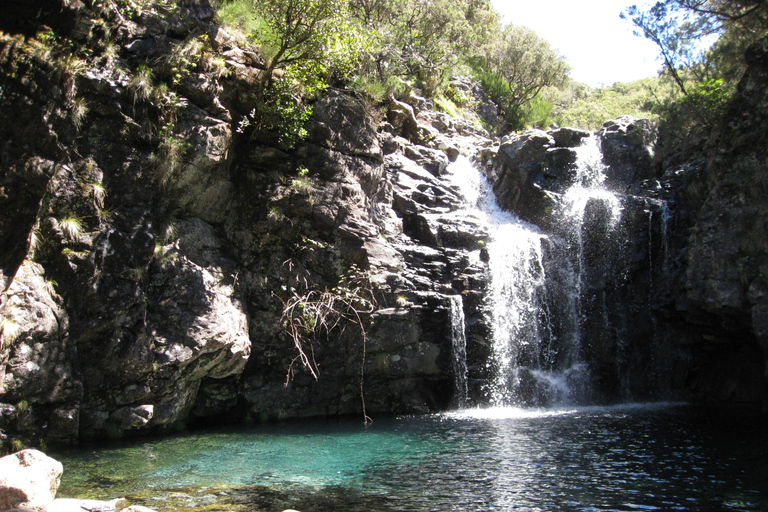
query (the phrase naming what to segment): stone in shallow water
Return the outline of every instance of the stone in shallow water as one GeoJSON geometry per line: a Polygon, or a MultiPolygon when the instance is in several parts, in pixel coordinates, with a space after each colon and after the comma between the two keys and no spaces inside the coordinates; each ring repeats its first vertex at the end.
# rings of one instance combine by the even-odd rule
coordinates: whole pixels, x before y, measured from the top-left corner
{"type": "Polygon", "coordinates": [[[110,501],[104,501],[88,499],[75,499],[61,498],[53,501],[52,506],[48,512],[115,512],[119,511],[124,512],[145,512],[151,510],[144,507],[129,506],[129,502],[122,498],[115,499],[110,501]]]}
{"type": "Polygon", "coordinates": [[[38,450],[28,449],[7,456],[0,459],[0,510],[19,509],[38,512],[47,512],[51,507],[57,490],[59,486],[63,468],[61,463],[47,456],[38,450]]]}

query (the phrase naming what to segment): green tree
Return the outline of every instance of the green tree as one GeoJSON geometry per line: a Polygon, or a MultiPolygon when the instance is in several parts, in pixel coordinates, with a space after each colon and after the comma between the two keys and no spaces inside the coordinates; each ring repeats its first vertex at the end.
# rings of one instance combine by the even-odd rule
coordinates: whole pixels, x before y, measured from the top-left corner
{"type": "Polygon", "coordinates": [[[367,65],[363,72],[375,75],[378,80],[385,82],[391,77],[416,80],[427,95],[434,95],[450,75],[458,72],[468,59],[488,38],[488,34],[498,30],[498,16],[488,0],[352,0],[350,11],[371,36],[372,42],[367,58],[367,65]]]}
{"type": "Polygon", "coordinates": [[[665,74],[673,79],[682,95],[671,95],[661,99],[654,107],[659,116],[659,138],[666,141],[670,152],[686,147],[690,151],[703,150],[708,143],[709,134],[722,124],[726,104],[745,68],[744,54],[747,47],[768,35],[768,0],[661,0],[645,11],[633,5],[621,16],[631,19],[642,35],[656,43],[664,62],[665,74]]]}
{"type": "Polygon", "coordinates": [[[251,37],[259,46],[266,59],[266,68],[258,86],[258,101],[253,110],[239,122],[238,131],[244,133],[246,129],[264,142],[289,149],[306,136],[305,124],[312,112],[312,107],[305,101],[325,89],[333,75],[344,76],[353,70],[365,45],[365,39],[356,24],[350,21],[346,0],[251,0],[251,10],[243,14],[240,0],[231,0],[220,6],[220,12],[226,10],[237,26],[249,28],[251,37]]]}
{"type": "Polygon", "coordinates": [[[570,68],[563,58],[550,48],[548,42],[541,38],[533,31],[525,27],[510,25],[505,27],[484,58],[475,59],[475,66],[482,83],[490,97],[498,104],[511,128],[516,129],[523,128],[532,102],[546,86],[562,87],[566,82],[570,68]]]}
{"type": "Polygon", "coordinates": [[[253,7],[262,22],[252,35],[266,53],[265,89],[271,85],[276,69],[284,68],[310,89],[320,89],[325,86],[327,75],[331,72],[348,73],[356,63],[364,41],[361,33],[349,20],[346,0],[254,0],[253,7]]]}
{"type": "Polygon", "coordinates": [[[747,46],[768,34],[768,0],[661,0],[645,11],[634,5],[622,13],[622,17],[630,19],[639,30],[638,35],[642,35],[657,45],[667,73],[671,76],[683,94],[687,94],[690,83],[703,82],[715,79],[725,79],[727,83],[735,81],[743,68],[741,56],[747,46]]]}

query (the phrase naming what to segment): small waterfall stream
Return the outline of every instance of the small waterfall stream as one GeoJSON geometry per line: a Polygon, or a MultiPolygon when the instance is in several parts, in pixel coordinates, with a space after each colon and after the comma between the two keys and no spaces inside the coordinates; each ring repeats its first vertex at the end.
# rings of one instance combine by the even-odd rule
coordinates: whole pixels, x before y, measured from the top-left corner
{"type": "Polygon", "coordinates": [[[464,316],[462,296],[458,295],[449,295],[450,303],[452,348],[453,356],[454,392],[454,405],[458,408],[462,408],[466,406],[467,402],[468,392],[466,350],[465,315],[464,316]]]}
{"type": "Polygon", "coordinates": [[[548,353],[553,340],[547,313],[546,292],[546,276],[542,250],[548,239],[537,227],[522,221],[498,206],[489,183],[467,158],[461,158],[449,168],[449,179],[461,192],[465,199],[466,208],[484,224],[489,234],[489,241],[486,248],[491,277],[486,306],[491,319],[493,354],[493,378],[488,390],[490,402],[497,406],[521,404],[525,395],[531,395],[531,385],[537,380],[533,372],[540,372],[550,366],[548,353]]]}

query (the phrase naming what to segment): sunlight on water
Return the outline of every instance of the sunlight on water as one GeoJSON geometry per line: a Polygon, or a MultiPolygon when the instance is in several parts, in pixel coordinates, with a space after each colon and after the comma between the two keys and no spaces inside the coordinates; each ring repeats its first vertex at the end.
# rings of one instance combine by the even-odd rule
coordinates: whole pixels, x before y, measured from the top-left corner
{"type": "Polygon", "coordinates": [[[681,407],[687,404],[680,402],[652,402],[648,403],[631,403],[603,406],[554,407],[550,408],[493,407],[483,408],[465,409],[444,413],[445,418],[462,419],[473,419],[496,420],[542,418],[582,414],[615,414],[624,412],[641,411],[651,412],[674,407],[681,407]]]}
{"type": "Polygon", "coordinates": [[[562,409],[534,409],[515,407],[488,407],[490,408],[467,409],[446,413],[444,417],[458,419],[478,419],[491,420],[514,419],[543,418],[571,414],[574,410],[562,409]]]}
{"type": "Polygon", "coordinates": [[[58,496],[106,498],[121,496],[163,512],[187,510],[270,512],[285,509],[381,512],[551,510],[583,511],[602,510],[768,510],[768,470],[763,463],[768,452],[768,435],[763,427],[764,417],[730,412],[719,415],[670,403],[536,409],[505,407],[470,409],[426,417],[378,418],[367,428],[358,421],[315,421],[225,430],[55,453],[66,469],[58,496]]]}

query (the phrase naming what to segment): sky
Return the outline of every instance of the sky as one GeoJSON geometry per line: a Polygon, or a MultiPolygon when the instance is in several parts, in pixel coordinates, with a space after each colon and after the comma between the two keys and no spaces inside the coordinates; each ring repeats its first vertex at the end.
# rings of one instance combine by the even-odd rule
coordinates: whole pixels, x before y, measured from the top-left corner
{"type": "Polygon", "coordinates": [[[628,82],[656,75],[662,64],[657,58],[657,47],[649,41],[633,34],[633,27],[630,21],[620,19],[619,15],[628,6],[633,4],[644,5],[644,0],[545,0],[540,2],[531,0],[490,0],[502,17],[503,23],[526,26],[548,41],[551,47],[564,57],[572,69],[570,75],[575,80],[594,87],[609,86],[617,82],[628,82]]]}

